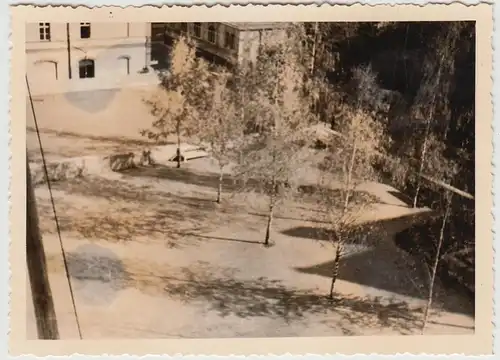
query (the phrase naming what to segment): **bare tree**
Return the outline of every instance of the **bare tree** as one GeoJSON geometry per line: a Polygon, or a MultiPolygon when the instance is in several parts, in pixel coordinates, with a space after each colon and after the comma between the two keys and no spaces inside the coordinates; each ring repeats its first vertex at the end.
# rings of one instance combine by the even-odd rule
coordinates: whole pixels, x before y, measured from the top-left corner
{"type": "Polygon", "coordinates": [[[207,110],[199,119],[197,133],[200,140],[209,144],[209,151],[212,157],[217,161],[219,168],[219,178],[216,203],[220,203],[222,191],[225,167],[234,159],[235,152],[243,139],[244,121],[242,114],[242,110],[241,97],[235,84],[233,76],[227,72],[223,71],[215,75],[211,87],[209,98],[211,106],[207,110]]]}
{"type": "Polygon", "coordinates": [[[182,158],[181,149],[181,142],[182,136],[191,136],[195,131],[197,121],[200,115],[208,106],[206,94],[209,88],[208,84],[211,74],[206,63],[195,56],[195,48],[187,38],[181,37],[174,44],[171,56],[171,69],[166,75],[162,75],[161,84],[151,98],[145,100],[150,105],[152,114],[157,118],[148,129],[142,130],[141,134],[157,141],[166,141],[169,135],[175,134],[177,145],[176,153],[177,167],[181,167],[182,158]]]}
{"type": "Polygon", "coordinates": [[[258,181],[258,190],[266,194],[269,200],[266,231],[264,245],[269,247],[274,213],[278,204],[297,187],[296,176],[291,176],[303,169],[308,158],[306,128],[314,121],[309,109],[307,97],[303,96],[302,85],[303,73],[295,55],[290,50],[290,43],[286,42],[279,44],[270,44],[265,47],[252,74],[256,79],[252,93],[247,99],[245,106],[253,119],[259,132],[248,137],[242,145],[237,172],[247,184],[249,180],[258,181]]]}
{"type": "MultiPolygon", "coordinates": [[[[446,240],[446,236],[445,229],[451,216],[452,207],[452,203],[454,192],[443,189],[437,186],[431,186],[432,190],[441,192],[442,201],[439,205],[438,212],[440,215],[440,222],[439,233],[436,237],[437,239],[435,243],[434,256],[429,274],[429,285],[427,303],[425,308],[422,329],[422,333],[424,332],[427,324],[434,294],[434,289],[439,263],[448,252],[456,247],[454,245],[443,247],[446,240]]],[[[425,171],[432,174],[437,178],[446,182],[452,182],[453,178],[458,174],[459,169],[457,164],[454,160],[447,158],[445,152],[446,146],[443,142],[438,140],[436,136],[430,135],[427,140],[427,154],[425,164],[425,171]]]]}
{"type": "Polygon", "coordinates": [[[444,196],[446,200],[445,201],[445,205],[444,214],[442,217],[440,230],[439,235],[437,242],[436,251],[434,258],[433,264],[431,269],[429,286],[427,302],[425,307],[423,320],[422,325],[422,334],[424,333],[427,325],[430,312],[433,300],[434,292],[434,287],[439,263],[442,258],[442,248],[445,235],[445,228],[450,215],[453,193],[446,192],[444,196]]]}

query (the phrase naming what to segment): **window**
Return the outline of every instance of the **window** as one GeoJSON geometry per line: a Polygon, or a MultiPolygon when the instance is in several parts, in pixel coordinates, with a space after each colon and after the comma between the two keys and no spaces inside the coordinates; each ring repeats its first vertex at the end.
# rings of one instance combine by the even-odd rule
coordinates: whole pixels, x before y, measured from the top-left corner
{"type": "Polygon", "coordinates": [[[236,38],[235,34],[225,31],[225,41],[224,46],[227,48],[231,49],[235,49],[236,45],[236,38]]]}
{"type": "Polygon", "coordinates": [[[91,30],[90,23],[80,23],[80,38],[85,39],[87,39],[91,37],[91,30]]]}
{"type": "Polygon", "coordinates": [[[198,22],[193,24],[193,28],[194,36],[198,37],[199,39],[201,36],[201,23],[198,22]]]}
{"type": "Polygon", "coordinates": [[[40,40],[45,41],[50,41],[51,39],[50,23],[39,23],[39,36],[40,40]]]}
{"type": "Polygon", "coordinates": [[[82,78],[94,78],[95,76],[95,64],[94,60],[88,59],[84,59],[79,61],[79,77],[82,78]]]}
{"type": "Polygon", "coordinates": [[[217,34],[216,29],[214,25],[210,25],[208,28],[208,41],[215,44],[217,41],[217,34]]]}
{"type": "Polygon", "coordinates": [[[180,29],[182,33],[188,33],[188,24],[186,23],[181,23],[180,25],[180,29]]]}

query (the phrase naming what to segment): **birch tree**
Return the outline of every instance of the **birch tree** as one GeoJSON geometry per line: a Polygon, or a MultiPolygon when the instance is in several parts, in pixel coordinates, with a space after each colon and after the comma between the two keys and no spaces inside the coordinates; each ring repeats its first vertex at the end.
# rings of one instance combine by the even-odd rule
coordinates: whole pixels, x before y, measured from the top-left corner
{"type": "Polygon", "coordinates": [[[443,122],[449,121],[448,94],[450,90],[451,82],[449,78],[454,71],[454,58],[455,54],[454,50],[460,33],[460,25],[451,25],[447,30],[443,36],[438,36],[436,40],[435,53],[428,57],[424,67],[425,72],[425,76],[416,98],[412,111],[417,118],[424,119],[424,127],[425,129],[419,150],[415,193],[413,199],[413,207],[417,207],[422,183],[422,175],[426,173],[428,149],[430,136],[432,135],[432,128],[438,118],[443,122]]]}
{"type": "Polygon", "coordinates": [[[151,107],[151,112],[156,118],[149,129],[142,130],[141,134],[157,141],[166,141],[170,135],[175,135],[177,147],[176,152],[177,167],[180,168],[183,156],[181,152],[181,142],[183,136],[190,136],[196,133],[198,119],[208,106],[208,99],[206,95],[209,88],[209,81],[211,74],[206,63],[195,56],[195,48],[187,38],[181,37],[174,43],[171,55],[171,70],[162,77],[160,86],[150,98],[146,99],[146,103],[151,107]]]}
{"type": "Polygon", "coordinates": [[[297,188],[296,174],[305,168],[308,159],[306,128],[314,121],[309,108],[307,98],[303,96],[302,87],[303,74],[295,56],[288,48],[288,42],[277,45],[266,46],[252,74],[259,79],[254,84],[254,88],[245,105],[254,121],[259,132],[247,138],[240,149],[241,153],[237,170],[238,175],[242,177],[246,184],[250,179],[258,182],[258,191],[264,193],[268,198],[267,224],[264,242],[265,246],[271,246],[271,234],[274,215],[277,205],[297,188]]]}
{"type": "Polygon", "coordinates": [[[373,167],[375,160],[380,157],[384,150],[384,144],[387,140],[382,125],[360,109],[355,109],[340,127],[342,136],[334,138],[330,146],[330,153],[323,165],[323,169],[327,171],[328,178],[322,180],[321,188],[326,188],[326,193],[321,197],[329,225],[330,240],[335,247],[335,251],[329,296],[333,298],[334,288],[338,276],[345,245],[350,242],[360,240],[353,238],[353,228],[361,222],[371,204],[370,196],[356,196],[360,185],[376,178],[376,173],[373,167]],[[332,188],[340,191],[340,198],[330,196],[332,188]],[[339,181],[332,180],[339,176],[339,181]]]}
{"type": "Polygon", "coordinates": [[[243,132],[245,124],[242,114],[244,104],[241,103],[240,95],[237,88],[233,86],[234,82],[232,75],[223,71],[215,75],[213,82],[211,84],[211,89],[209,98],[211,106],[199,119],[198,126],[198,136],[201,141],[208,143],[211,156],[217,161],[219,169],[218,185],[216,202],[220,204],[223,188],[224,172],[226,168],[234,158],[235,152],[243,140],[243,132]]]}
{"type": "MultiPolygon", "coordinates": [[[[425,331],[433,301],[436,277],[440,262],[449,251],[457,248],[458,243],[450,245],[451,239],[447,241],[446,237],[451,235],[445,231],[452,214],[452,208],[454,192],[449,191],[440,187],[431,186],[432,190],[441,192],[441,201],[438,205],[438,211],[440,218],[439,234],[430,234],[435,239],[433,253],[433,260],[428,273],[429,277],[429,284],[427,300],[424,312],[422,327],[422,333],[425,331]]],[[[453,179],[458,175],[459,169],[456,161],[447,158],[445,152],[446,146],[443,142],[438,140],[436,136],[433,135],[428,137],[427,142],[428,147],[425,165],[426,165],[425,171],[432,174],[439,179],[448,183],[452,183],[453,179]]],[[[424,266],[428,267],[427,262],[424,266]]]]}

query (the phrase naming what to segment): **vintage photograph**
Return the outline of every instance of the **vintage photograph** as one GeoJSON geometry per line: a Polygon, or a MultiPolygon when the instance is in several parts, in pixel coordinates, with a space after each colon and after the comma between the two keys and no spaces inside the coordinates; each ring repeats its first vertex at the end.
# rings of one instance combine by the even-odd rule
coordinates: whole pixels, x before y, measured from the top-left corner
{"type": "Polygon", "coordinates": [[[143,339],[281,338],[421,335],[474,335],[476,331],[476,148],[478,142],[491,142],[489,138],[476,140],[477,21],[353,21],[183,22],[165,17],[165,22],[88,21],[40,20],[25,23],[25,68],[22,80],[26,98],[26,265],[26,339],[94,340],[143,339]]]}

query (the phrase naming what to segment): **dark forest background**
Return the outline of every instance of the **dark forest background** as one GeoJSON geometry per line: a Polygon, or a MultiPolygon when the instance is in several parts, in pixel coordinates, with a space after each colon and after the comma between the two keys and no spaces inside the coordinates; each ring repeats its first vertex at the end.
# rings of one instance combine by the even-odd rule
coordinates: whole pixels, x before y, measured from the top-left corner
{"type": "MultiPolygon", "coordinates": [[[[324,23],[319,25],[323,42],[315,67],[343,97],[353,101],[364,101],[363,106],[377,112],[381,121],[387,121],[392,141],[390,153],[415,169],[419,166],[408,152],[409,144],[422,143],[425,136],[434,135],[444,146],[443,156],[456,162],[459,168],[458,176],[449,179],[452,186],[474,195],[475,185],[475,22],[395,22],[391,23],[324,23]],[[365,99],[359,99],[360,88],[372,89],[372,95],[365,99]],[[369,69],[373,77],[358,77],[359,68],[369,69]],[[429,123],[429,133],[425,132],[429,123]]],[[[459,288],[474,296],[475,240],[475,201],[461,196],[454,196],[451,205],[452,211],[445,229],[444,255],[438,271],[441,278],[447,285],[459,288]]],[[[423,253],[430,265],[435,254],[437,238],[442,219],[438,217],[428,222],[415,226],[399,234],[396,239],[398,245],[413,253],[423,253]]],[[[435,209],[441,209],[446,190],[423,181],[417,204],[435,209]]],[[[414,197],[417,179],[411,176],[395,177],[393,173],[383,171],[386,181],[391,182],[410,198],[414,197]]]]}

